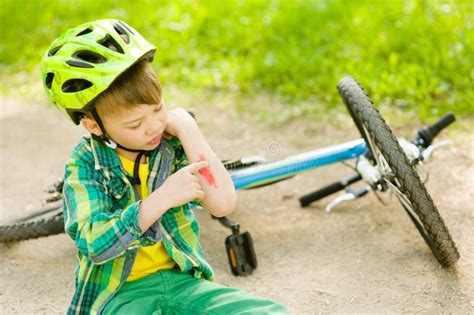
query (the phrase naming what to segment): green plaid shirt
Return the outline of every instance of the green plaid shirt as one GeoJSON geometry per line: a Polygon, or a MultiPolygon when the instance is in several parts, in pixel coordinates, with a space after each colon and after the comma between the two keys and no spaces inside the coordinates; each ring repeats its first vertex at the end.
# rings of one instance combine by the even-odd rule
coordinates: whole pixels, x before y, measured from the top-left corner
{"type": "MultiPolygon", "coordinates": [[[[170,209],[144,233],[140,230],[138,219],[139,198],[135,187],[131,186],[129,176],[122,166],[114,150],[86,135],[74,149],[65,167],[64,196],[64,209],[65,229],[68,235],[73,239],[78,250],[78,264],[75,271],[75,292],[67,314],[84,313],[99,313],[129,276],[139,246],[149,246],[161,241],[172,259],[176,262],[182,272],[190,272],[196,277],[214,281],[214,276],[211,266],[206,262],[199,240],[199,226],[189,204],[170,209]]],[[[188,164],[184,150],[178,138],[175,137],[169,140],[163,139],[159,146],[149,155],[149,176],[147,185],[150,192],[156,190],[169,175],[188,164]]]]}

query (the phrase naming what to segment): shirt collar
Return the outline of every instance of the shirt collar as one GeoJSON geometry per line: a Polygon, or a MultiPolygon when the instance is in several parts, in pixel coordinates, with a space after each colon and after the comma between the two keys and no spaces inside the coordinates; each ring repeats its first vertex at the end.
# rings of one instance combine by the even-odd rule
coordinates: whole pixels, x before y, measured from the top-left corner
{"type": "Polygon", "coordinates": [[[121,164],[119,159],[116,153],[113,149],[109,147],[102,141],[97,140],[93,137],[91,137],[91,147],[95,162],[95,169],[98,170],[104,168],[108,168],[119,167],[121,164]]]}

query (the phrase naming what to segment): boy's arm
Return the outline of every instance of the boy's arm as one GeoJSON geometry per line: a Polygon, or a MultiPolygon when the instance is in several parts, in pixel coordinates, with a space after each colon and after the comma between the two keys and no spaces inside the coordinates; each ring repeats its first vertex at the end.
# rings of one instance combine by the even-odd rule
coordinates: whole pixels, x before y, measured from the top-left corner
{"type": "Polygon", "coordinates": [[[209,163],[209,167],[199,171],[198,174],[205,196],[201,203],[210,213],[217,217],[225,216],[233,212],[236,206],[237,200],[236,192],[230,175],[210,146],[207,142],[198,126],[194,121],[188,124],[183,124],[177,131],[177,137],[179,138],[189,160],[189,164],[205,160],[209,163]]]}

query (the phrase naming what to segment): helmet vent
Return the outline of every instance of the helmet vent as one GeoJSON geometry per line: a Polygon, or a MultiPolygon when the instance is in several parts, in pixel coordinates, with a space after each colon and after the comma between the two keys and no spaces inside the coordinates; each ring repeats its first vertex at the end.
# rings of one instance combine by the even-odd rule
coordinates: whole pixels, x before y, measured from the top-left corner
{"type": "Polygon", "coordinates": [[[94,66],[88,63],[82,61],[74,60],[67,60],[66,63],[71,66],[75,67],[84,68],[94,68],[94,66]]]}
{"type": "Polygon", "coordinates": [[[124,52],[122,48],[117,42],[116,40],[109,35],[108,34],[105,38],[97,42],[101,45],[114,51],[124,54],[124,52]]]}
{"type": "Polygon", "coordinates": [[[91,63],[96,64],[104,63],[107,59],[105,58],[99,54],[94,52],[85,50],[75,52],[72,56],[72,57],[77,59],[91,63]]]}
{"type": "Polygon", "coordinates": [[[92,32],[93,31],[92,28],[87,28],[81,31],[81,32],[76,35],[76,37],[84,35],[92,32]]]}
{"type": "Polygon", "coordinates": [[[118,23],[126,29],[132,34],[135,35],[135,34],[130,28],[127,24],[121,21],[118,21],[118,23]]]}
{"type": "Polygon", "coordinates": [[[92,86],[92,84],[90,81],[83,79],[70,79],[65,82],[62,86],[62,92],[66,93],[70,93],[79,92],[84,90],[92,86]]]}
{"type": "Polygon", "coordinates": [[[55,55],[59,50],[62,46],[61,44],[61,46],[57,46],[53,48],[48,52],[48,56],[50,57],[55,55]]]}
{"type": "Polygon", "coordinates": [[[127,45],[128,43],[129,45],[130,39],[127,33],[124,28],[117,23],[114,23],[114,28],[116,31],[124,41],[127,45]]]}
{"type": "Polygon", "coordinates": [[[51,89],[52,83],[54,77],[54,73],[49,72],[46,76],[45,83],[48,89],[51,89]]]}

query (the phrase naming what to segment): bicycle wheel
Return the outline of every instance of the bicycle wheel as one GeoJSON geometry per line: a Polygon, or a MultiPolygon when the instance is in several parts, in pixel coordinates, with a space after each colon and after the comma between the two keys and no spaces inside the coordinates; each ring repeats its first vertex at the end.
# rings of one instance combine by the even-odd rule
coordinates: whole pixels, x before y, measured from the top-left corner
{"type": "Polygon", "coordinates": [[[387,124],[357,81],[347,76],[339,80],[338,91],[344,102],[356,125],[371,151],[377,167],[381,173],[385,185],[393,190],[438,261],[442,266],[447,267],[455,263],[460,258],[459,253],[438,210],[419,177],[414,167],[410,162],[387,124]]]}
{"type": "Polygon", "coordinates": [[[64,233],[64,224],[62,206],[62,202],[58,202],[35,210],[33,213],[24,217],[16,219],[7,223],[0,225],[0,242],[5,243],[37,238],[57,234],[64,233]]]}

